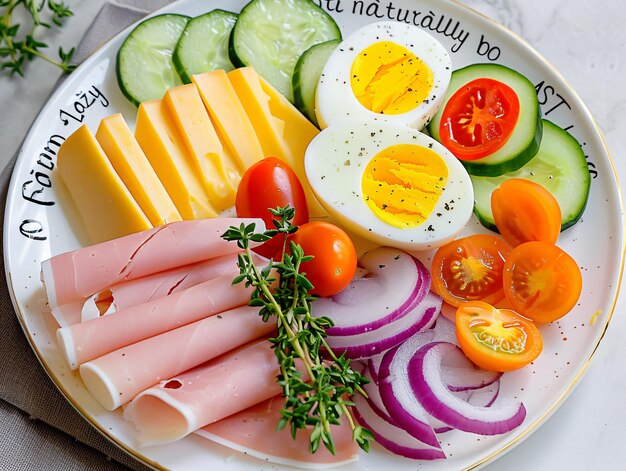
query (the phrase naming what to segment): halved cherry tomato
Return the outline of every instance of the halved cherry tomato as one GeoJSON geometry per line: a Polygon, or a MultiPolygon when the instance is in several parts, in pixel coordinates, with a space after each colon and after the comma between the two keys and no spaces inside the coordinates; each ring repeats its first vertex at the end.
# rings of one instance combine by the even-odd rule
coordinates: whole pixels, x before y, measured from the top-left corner
{"type": "Polygon", "coordinates": [[[555,197],[545,188],[539,184],[529,180],[521,179],[510,179],[505,181],[491,193],[491,206],[495,223],[500,233],[513,248],[525,242],[536,241],[542,241],[553,244],[557,241],[561,228],[561,210],[555,197]]]}
{"type": "Polygon", "coordinates": [[[540,332],[533,322],[508,309],[498,309],[487,303],[476,301],[463,303],[456,312],[456,328],[459,344],[464,353],[473,363],[486,370],[505,372],[514,370],[524,367],[536,359],[542,351],[543,345],[542,337],[540,332]]]}
{"type": "Polygon", "coordinates": [[[479,234],[455,240],[439,248],[434,257],[431,270],[432,289],[448,303],[457,307],[466,301],[482,301],[494,304],[504,299],[504,292],[502,286],[502,278],[504,263],[511,249],[503,239],[490,235],[479,234]]]}
{"type": "Polygon", "coordinates": [[[313,255],[313,259],[302,264],[301,271],[306,273],[306,277],[314,287],[311,291],[320,296],[327,297],[336,294],[348,286],[355,274],[357,263],[357,257],[355,248],[351,239],[342,229],[330,223],[315,221],[300,226],[291,240],[303,248],[305,255],[313,255]]]}
{"type": "Polygon", "coordinates": [[[537,322],[548,323],[560,318],[566,314],[576,305],[582,290],[582,277],[580,269],[574,259],[557,246],[544,242],[536,241],[523,244],[512,250],[505,264],[503,280],[506,297],[515,311],[537,322]]]}
{"type": "MultiPolygon", "coordinates": [[[[272,216],[268,208],[284,207],[288,204],[295,208],[295,216],[292,224],[298,226],[308,222],[309,216],[304,190],[295,173],[287,164],[274,157],[268,157],[251,166],[244,174],[239,184],[236,199],[236,212],[238,217],[251,217],[263,219],[268,229],[273,229],[272,216]]],[[[257,253],[267,257],[272,257],[283,247],[283,237],[276,237],[261,246],[254,249],[257,253]]]]}
{"type": "Polygon", "coordinates": [[[517,123],[520,111],[520,103],[517,93],[505,83],[490,78],[479,78],[464,85],[451,96],[443,112],[440,127],[440,134],[441,142],[458,158],[462,160],[476,160],[492,154],[501,148],[509,139],[517,123]]]}

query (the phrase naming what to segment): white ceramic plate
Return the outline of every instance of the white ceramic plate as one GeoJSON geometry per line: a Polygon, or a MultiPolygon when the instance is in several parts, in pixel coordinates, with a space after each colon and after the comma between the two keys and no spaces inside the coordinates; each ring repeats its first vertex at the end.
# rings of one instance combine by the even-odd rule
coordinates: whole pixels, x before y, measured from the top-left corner
{"type": "MultiPolygon", "coordinates": [[[[621,202],[613,167],[600,135],[587,109],[555,70],[533,50],[510,32],[461,5],[442,0],[320,0],[336,19],[345,35],[365,24],[387,16],[413,22],[430,31],[452,52],[453,67],[458,68],[472,63],[494,61],[517,69],[536,84],[544,116],[570,131],[581,143],[587,156],[593,177],[588,208],[581,221],[560,236],[559,245],[571,254],[581,266],[584,280],[582,297],[576,308],[561,321],[542,327],[545,345],[543,354],[533,365],[504,377],[501,397],[523,400],[528,412],[525,422],[510,434],[493,437],[484,437],[453,431],[441,436],[448,460],[419,464],[420,469],[459,469],[481,465],[520,442],[554,411],[580,378],[604,333],[613,310],[620,282],[624,252],[621,202]],[[599,311],[594,324],[591,317],[599,311]]],[[[40,263],[51,256],[79,247],[85,238],[54,170],[56,152],[63,139],[85,122],[95,131],[101,118],[120,111],[129,123],[134,123],[136,110],[119,92],[115,75],[115,57],[127,31],[108,43],[71,75],[53,95],[30,130],[16,165],[8,195],[4,232],[5,262],[14,305],[25,332],[47,372],[72,404],[99,430],[136,457],[155,467],[180,470],[221,469],[278,469],[273,465],[238,454],[195,435],[171,445],[139,449],[133,443],[131,427],[123,421],[120,414],[104,411],[86,391],[78,375],[68,370],[61,357],[54,336],[56,325],[45,308],[45,296],[40,277],[40,263]]],[[[373,451],[345,469],[381,469],[414,470],[417,463],[390,454],[375,446],[373,451]]],[[[241,0],[184,0],[161,10],[194,16],[215,8],[238,10],[246,3],[241,0]]],[[[474,219],[466,233],[478,230],[478,224],[474,219]]]]}

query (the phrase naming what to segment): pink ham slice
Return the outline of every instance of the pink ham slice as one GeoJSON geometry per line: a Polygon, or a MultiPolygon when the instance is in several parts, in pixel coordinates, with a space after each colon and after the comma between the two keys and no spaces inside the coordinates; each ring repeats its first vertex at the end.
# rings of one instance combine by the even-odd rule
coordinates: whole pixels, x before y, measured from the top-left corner
{"type": "Polygon", "coordinates": [[[42,263],[42,276],[50,306],[54,307],[89,297],[115,284],[226,254],[235,252],[239,250],[236,243],[223,240],[221,236],[230,226],[235,225],[255,223],[257,231],[264,231],[265,225],[261,219],[224,218],[214,218],[202,220],[180,221],[55,256],[42,263]]]}
{"type": "MultiPolygon", "coordinates": [[[[52,308],[53,315],[61,327],[83,322],[155,299],[161,298],[211,279],[228,274],[234,278],[239,272],[237,264],[238,253],[232,253],[211,259],[120,283],[94,294],[85,300],[76,301],[52,308]]],[[[254,262],[263,263],[261,257],[256,257],[254,262]]]]}
{"type": "Polygon", "coordinates": [[[284,398],[277,396],[271,399],[215,423],[199,429],[196,434],[227,447],[254,457],[274,463],[302,468],[317,469],[344,465],[357,460],[358,456],[358,447],[352,440],[351,428],[345,420],[338,426],[331,426],[333,439],[335,443],[336,454],[332,455],[322,444],[315,454],[310,453],[308,447],[310,432],[298,431],[295,441],[291,436],[288,428],[278,432],[276,426],[281,417],[280,411],[284,404],[284,398]]]}
{"type": "Polygon", "coordinates": [[[232,285],[233,276],[224,275],[159,299],[136,305],[109,315],[104,316],[57,330],[57,338],[61,350],[71,368],[75,369],[83,363],[132,344],[224,311],[246,304],[249,300],[252,288],[246,288],[243,283],[232,285]]]}
{"type": "Polygon", "coordinates": [[[136,396],[128,405],[124,411],[124,418],[133,423],[137,429],[139,443],[143,446],[157,445],[179,440],[198,429],[241,411],[281,393],[281,388],[276,382],[276,377],[279,373],[279,367],[270,343],[266,339],[245,346],[213,360],[191,371],[164,381],[136,396]]]}
{"type": "Polygon", "coordinates": [[[155,385],[163,378],[169,378],[191,369],[231,350],[270,333],[275,327],[274,322],[264,322],[259,315],[259,308],[243,306],[193,323],[128,346],[81,365],[80,370],[81,377],[87,388],[103,407],[111,411],[131,400],[138,393],[155,385]]]}

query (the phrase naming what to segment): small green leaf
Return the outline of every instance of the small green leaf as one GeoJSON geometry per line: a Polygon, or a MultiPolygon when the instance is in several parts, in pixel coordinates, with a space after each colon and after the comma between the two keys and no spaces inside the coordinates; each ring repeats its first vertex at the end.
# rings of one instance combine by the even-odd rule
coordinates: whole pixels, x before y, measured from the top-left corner
{"type": "Polygon", "coordinates": [[[4,32],[5,35],[11,37],[15,37],[17,34],[19,30],[20,26],[20,24],[16,24],[6,28],[4,32]]]}
{"type": "Polygon", "coordinates": [[[251,234],[249,237],[250,240],[256,242],[265,242],[271,239],[272,237],[264,233],[263,234],[259,233],[254,233],[256,234],[251,234]]]}

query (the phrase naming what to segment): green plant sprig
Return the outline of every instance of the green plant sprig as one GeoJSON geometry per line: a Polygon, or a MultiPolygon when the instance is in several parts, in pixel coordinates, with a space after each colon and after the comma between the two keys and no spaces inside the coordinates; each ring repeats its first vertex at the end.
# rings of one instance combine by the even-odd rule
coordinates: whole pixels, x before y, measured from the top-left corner
{"type": "Polygon", "coordinates": [[[60,47],[58,51],[58,61],[45,54],[40,50],[47,48],[48,44],[35,39],[35,33],[42,28],[52,28],[51,24],[42,20],[42,14],[46,14],[54,25],[61,28],[64,19],[74,14],[63,2],[56,2],[52,0],[42,0],[38,2],[34,0],[0,0],[0,69],[12,75],[16,74],[24,77],[25,66],[30,61],[38,57],[60,68],[65,72],[71,72],[76,66],[70,63],[75,50],[74,47],[66,52],[60,47]],[[13,23],[13,16],[20,5],[32,18],[32,24],[28,33],[23,33],[22,25],[18,23],[13,23]]]}
{"type": "Polygon", "coordinates": [[[305,255],[302,247],[291,241],[287,247],[287,236],[297,231],[297,227],[291,225],[296,210],[288,206],[269,210],[274,217],[274,228],[261,233],[255,233],[255,224],[232,226],[222,236],[225,240],[236,241],[239,247],[245,251],[238,256],[239,275],[233,280],[233,284],[244,282],[254,288],[249,305],[261,308],[259,314],[266,323],[274,318],[278,329],[276,336],[270,339],[280,368],[277,382],[282,387],[285,405],[281,411],[282,416],[277,426],[279,431],[289,426],[293,439],[300,429],[312,429],[309,442],[309,449],[312,454],[317,451],[321,443],[334,455],[335,448],[330,425],[338,425],[342,416],[346,418],[351,426],[353,440],[366,452],[373,437],[372,433],[356,423],[348,407],[354,404],[348,399],[354,394],[361,394],[367,397],[362,387],[368,380],[351,368],[350,361],[344,355],[336,356],[326,341],[326,330],[334,325],[329,317],[312,317],[311,304],[316,298],[308,293],[313,287],[300,268],[314,257],[305,255]],[[266,267],[260,268],[253,261],[249,242],[264,242],[276,236],[283,236],[283,248],[280,262],[270,261],[266,267]]]}

